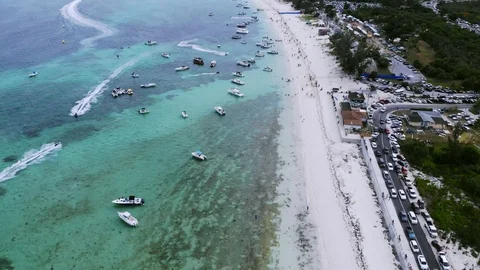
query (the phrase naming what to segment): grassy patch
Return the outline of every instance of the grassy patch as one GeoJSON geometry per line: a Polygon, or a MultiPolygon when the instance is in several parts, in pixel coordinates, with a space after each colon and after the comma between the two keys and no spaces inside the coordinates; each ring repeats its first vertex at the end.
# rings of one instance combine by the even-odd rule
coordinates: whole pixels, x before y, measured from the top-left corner
{"type": "Polygon", "coordinates": [[[435,85],[439,85],[443,87],[449,87],[449,88],[457,90],[461,88],[461,85],[462,81],[460,80],[441,80],[433,78],[427,77],[427,81],[435,85]]]}
{"type": "Polygon", "coordinates": [[[435,59],[435,53],[431,46],[424,41],[420,40],[416,43],[416,47],[409,48],[408,52],[407,53],[407,58],[410,63],[412,63],[416,60],[420,61],[424,66],[434,61],[435,59]]]}
{"type": "Polygon", "coordinates": [[[318,17],[313,16],[309,14],[305,14],[301,16],[301,19],[304,21],[317,21],[318,19],[318,17]]]}

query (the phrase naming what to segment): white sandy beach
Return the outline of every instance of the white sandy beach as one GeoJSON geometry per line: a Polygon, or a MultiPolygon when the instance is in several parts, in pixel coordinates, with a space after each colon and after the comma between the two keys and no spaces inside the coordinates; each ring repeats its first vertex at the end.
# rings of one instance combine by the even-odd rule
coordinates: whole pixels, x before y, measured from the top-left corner
{"type": "Polygon", "coordinates": [[[339,87],[343,90],[354,90],[364,86],[349,79],[339,70],[333,58],[327,52],[328,38],[318,36],[316,29],[305,24],[299,15],[279,15],[277,10],[293,10],[290,5],[273,0],[256,0],[256,7],[264,10],[258,14],[270,19],[274,39],[282,39],[275,46],[284,46],[282,52],[292,52],[284,55],[292,82],[288,83],[290,91],[287,97],[286,111],[281,120],[284,125],[284,131],[280,137],[280,141],[291,139],[295,145],[281,145],[279,151],[284,158],[285,165],[281,173],[284,180],[280,188],[282,210],[279,232],[279,246],[272,267],[278,269],[395,269],[397,262],[382,226],[375,195],[369,185],[369,181],[358,147],[353,144],[342,143],[337,124],[338,120],[332,104],[332,98],[327,92],[334,87],[339,87]],[[318,88],[313,84],[318,81],[318,88]]]}

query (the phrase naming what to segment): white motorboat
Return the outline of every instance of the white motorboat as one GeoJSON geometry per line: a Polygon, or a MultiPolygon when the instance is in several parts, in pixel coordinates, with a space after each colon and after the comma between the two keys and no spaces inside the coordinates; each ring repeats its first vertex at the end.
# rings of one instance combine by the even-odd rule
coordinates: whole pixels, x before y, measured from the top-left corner
{"type": "Polygon", "coordinates": [[[125,222],[129,225],[134,227],[138,225],[138,220],[132,216],[129,212],[125,211],[126,212],[118,212],[118,216],[125,222]]]}
{"type": "Polygon", "coordinates": [[[238,79],[232,79],[231,82],[238,85],[244,85],[245,83],[245,82],[238,79]]]}
{"type": "Polygon", "coordinates": [[[267,66],[267,67],[264,68],[263,71],[270,72],[274,71],[273,70],[273,69],[267,66]]]}
{"type": "Polygon", "coordinates": [[[145,42],[145,45],[150,46],[155,45],[158,43],[156,41],[152,41],[148,40],[150,41],[145,42]]]}
{"type": "Polygon", "coordinates": [[[128,95],[133,95],[133,90],[132,89],[128,89],[127,92],[128,95]]]}
{"type": "Polygon", "coordinates": [[[272,45],[264,43],[262,43],[261,48],[265,49],[273,47],[272,46],[272,45]]]}
{"type": "Polygon", "coordinates": [[[266,53],[271,54],[275,55],[279,53],[278,52],[274,50],[271,50],[266,53]]]}
{"type": "Polygon", "coordinates": [[[131,77],[136,78],[140,77],[139,76],[137,73],[133,72],[131,75],[131,77]]]}
{"type": "Polygon", "coordinates": [[[118,95],[115,90],[112,90],[112,94],[111,92],[112,96],[113,97],[115,98],[118,97],[118,95]]]}
{"type": "Polygon", "coordinates": [[[232,75],[238,77],[244,77],[244,74],[241,72],[240,72],[236,71],[238,72],[233,72],[232,75]]]}
{"type": "Polygon", "coordinates": [[[265,45],[267,45],[267,44],[262,42],[258,42],[257,44],[256,42],[256,46],[260,46],[261,47],[265,45]]]}
{"type": "Polygon", "coordinates": [[[237,28],[236,33],[239,34],[247,34],[249,33],[248,29],[244,28],[237,28]]]}
{"type": "Polygon", "coordinates": [[[175,68],[175,71],[184,71],[189,69],[189,67],[187,66],[183,66],[175,68]]]}
{"type": "Polygon", "coordinates": [[[263,39],[262,42],[268,45],[274,44],[275,42],[271,39],[263,39]]]}
{"type": "Polygon", "coordinates": [[[166,58],[170,58],[170,55],[167,53],[162,53],[162,57],[166,58]]]}
{"type": "Polygon", "coordinates": [[[145,108],[141,108],[138,112],[140,114],[148,114],[149,112],[149,110],[145,108]]]}
{"type": "Polygon", "coordinates": [[[239,16],[246,15],[246,13],[244,12],[239,12],[238,14],[239,16]]]}
{"type": "Polygon", "coordinates": [[[250,67],[250,63],[249,63],[245,61],[237,61],[237,65],[239,65],[245,67],[250,67]]]}
{"type": "Polygon", "coordinates": [[[244,94],[240,92],[240,90],[236,87],[232,88],[231,88],[227,91],[231,94],[238,97],[244,97],[244,94]]]}
{"type": "Polygon", "coordinates": [[[251,58],[247,60],[248,62],[253,64],[254,63],[256,62],[254,58],[251,58]]]}
{"type": "Polygon", "coordinates": [[[212,62],[211,60],[210,67],[215,67],[216,66],[216,62],[214,59],[212,62]]]}
{"type": "Polygon", "coordinates": [[[226,114],[225,110],[221,107],[220,106],[216,106],[215,108],[214,106],[214,109],[218,114],[223,116],[224,115],[226,114]]]}
{"type": "Polygon", "coordinates": [[[30,73],[29,76],[30,77],[35,77],[39,74],[38,73],[34,71],[35,72],[30,73]]]}
{"type": "Polygon", "coordinates": [[[149,83],[147,84],[143,84],[139,87],[144,88],[149,88],[156,87],[156,83],[149,83]]]}
{"type": "Polygon", "coordinates": [[[245,28],[246,26],[246,24],[245,23],[244,23],[237,24],[237,27],[240,28],[245,28]]]}
{"type": "Polygon", "coordinates": [[[181,115],[182,115],[183,118],[188,118],[188,115],[186,111],[182,111],[181,115]]]}
{"type": "Polygon", "coordinates": [[[197,150],[198,151],[192,152],[193,159],[194,158],[202,161],[207,160],[207,158],[201,151],[197,150]]]}
{"type": "Polygon", "coordinates": [[[258,50],[255,54],[256,57],[264,57],[265,55],[259,51],[258,50]]]}
{"type": "Polygon", "coordinates": [[[237,7],[242,7],[244,5],[240,3],[235,6],[237,7]]]}
{"type": "Polygon", "coordinates": [[[241,44],[247,44],[247,43],[244,39],[243,41],[242,39],[241,44]]]}
{"type": "Polygon", "coordinates": [[[122,205],[142,205],[145,203],[144,199],[133,196],[128,196],[130,197],[121,197],[112,201],[112,203],[122,205]]]}

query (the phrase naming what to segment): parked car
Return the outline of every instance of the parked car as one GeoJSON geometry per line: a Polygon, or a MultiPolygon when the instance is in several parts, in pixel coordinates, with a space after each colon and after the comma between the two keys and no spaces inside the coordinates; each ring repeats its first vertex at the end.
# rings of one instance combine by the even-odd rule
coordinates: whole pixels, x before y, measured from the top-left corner
{"type": "Polygon", "coordinates": [[[443,246],[441,246],[437,240],[432,240],[434,241],[431,241],[432,246],[439,252],[443,250],[444,249],[443,246]]]}
{"type": "Polygon", "coordinates": [[[390,176],[388,171],[384,170],[383,173],[383,178],[386,180],[390,179],[390,176]]]}
{"type": "Polygon", "coordinates": [[[442,266],[443,270],[448,270],[450,269],[450,265],[445,253],[445,252],[441,251],[443,252],[439,252],[438,260],[440,265],[442,266]]]}
{"type": "Polygon", "coordinates": [[[397,198],[397,191],[393,188],[391,189],[390,190],[390,194],[391,198],[397,198]]]}
{"type": "Polygon", "coordinates": [[[383,154],[380,153],[382,152],[378,150],[376,151],[375,152],[375,156],[379,157],[383,154]]]}
{"type": "Polygon", "coordinates": [[[418,220],[416,215],[413,211],[409,211],[408,214],[409,219],[412,224],[418,224],[418,220]]]}
{"type": "Polygon", "coordinates": [[[412,227],[411,226],[407,226],[406,228],[406,232],[409,239],[411,239],[411,240],[416,238],[415,235],[415,234],[412,227]]]}
{"type": "Polygon", "coordinates": [[[404,181],[405,185],[408,187],[412,186],[413,184],[412,180],[406,177],[405,176],[404,181]]]}
{"type": "Polygon", "coordinates": [[[411,206],[412,211],[417,214],[418,214],[422,213],[420,212],[420,208],[418,206],[415,202],[411,202],[410,206],[411,206]]]}
{"type": "Polygon", "coordinates": [[[376,148],[377,146],[376,142],[371,142],[371,144],[372,148],[376,148]]]}
{"type": "Polygon", "coordinates": [[[410,243],[410,246],[412,250],[412,252],[416,253],[420,252],[419,246],[416,240],[412,240],[408,243],[410,243]]]}
{"type": "Polygon", "coordinates": [[[428,232],[430,236],[430,237],[435,238],[438,236],[437,230],[435,226],[433,225],[424,224],[424,225],[428,232]]]}
{"type": "Polygon", "coordinates": [[[389,149],[388,148],[384,148],[383,151],[384,154],[389,154],[389,149]]]}
{"type": "Polygon", "coordinates": [[[418,198],[417,204],[418,202],[418,206],[422,209],[425,209],[425,204],[423,200],[419,199],[418,198]]]}
{"type": "Polygon", "coordinates": [[[393,171],[394,170],[393,165],[393,164],[389,162],[390,163],[387,163],[388,170],[393,171]]]}
{"type": "Polygon", "coordinates": [[[416,192],[412,186],[408,186],[407,188],[409,196],[414,199],[415,198],[417,198],[417,196],[416,192]]]}
{"type": "Polygon", "coordinates": [[[399,196],[401,200],[406,200],[407,198],[405,191],[401,189],[399,189],[398,192],[399,196]]]}
{"type": "Polygon", "coordinates": [[[424,211],[421,212],[421,213],[425,220],[428,225],[433,225],[433,219],[431,217],[428,212],[424,211]]]}
{"type": "Polygon", "coordinates": [[[428,270],[429,268],[428,264],[424,256],[425,255],[418,255],[417,258],[419,265],[421,270],[428,270]]]}
{"type": "Polygon", "coordinates": [[[389,189],[394,188],[393,182],[391,180],[387,180],[385,181],[386,185],[389,189]]]}

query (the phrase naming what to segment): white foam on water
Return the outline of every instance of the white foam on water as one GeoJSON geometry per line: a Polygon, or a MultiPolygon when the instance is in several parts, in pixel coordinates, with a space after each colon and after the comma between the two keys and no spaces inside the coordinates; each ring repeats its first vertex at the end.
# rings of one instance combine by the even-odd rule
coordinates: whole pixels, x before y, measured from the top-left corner
{"type": "Polygon", "coordinates": [[[39,163],[44,160],[47,155],[50,155],[56,152],[62,148],[62,143],[49,143],[41,146],[40,150],[35,150],[35,149],[27,151],[21,159],[9,167],[0,172],[0,182],[2,182],[12,178],[20,171],[26,169],[30,165],[39,163]]]}
{"type": "Polygon", "coordinates": [[[100,34],[92,37],[87,38],[81,41],[81,45],[89,46],[95,41],[102,38],[114,35],[117,31],[117,30],[107,25],[84,16],[79,12],[78,8],[78,4],[84,0],[74,0],[66,5],[60,9],[62,16],[67,19],[80,26],[93,28],[101,32],[100,34]]]}
{"type": "Polygon", "coordinates": [[[101,95],[105,91],[105,87],[110,81],[116,77],[126,68],[133,65],[138,61],[143,58],[154,53],[155,52],[148,52],[150,53],[145,53],[131,60],[114,70],[112,74],[110,74],[108,78],[103,81],[92,90],[88,92],[86,96],[82,99],[75,102],[77,104],[73,107],[72,107],[69,116],[73,116],[77,115],[78,116],[82,115],[89,111],[91,107],[91,103],[97,102],[97,97],[101,95]]]}
{"type": "Polygon", "coordinates": [[[213,72],[211,73],[203,73],[195,74],[187,75],[187,77],[196,77],[200,76],[213,75],[219,75],[219,73],[213,72]]]}
{"type": "Polygon", "coordinates": [[[194,50],[210,53],[221,56],[225,56],[229,54],[227,52],[219,51],[203,48],[202,46],[195,44],[191,44],[191,42],[195,42],[199,40],[197,39],[193,39],[191,40],[182,41],[176,46],[183,47],[190,47],[194,50]]]}

